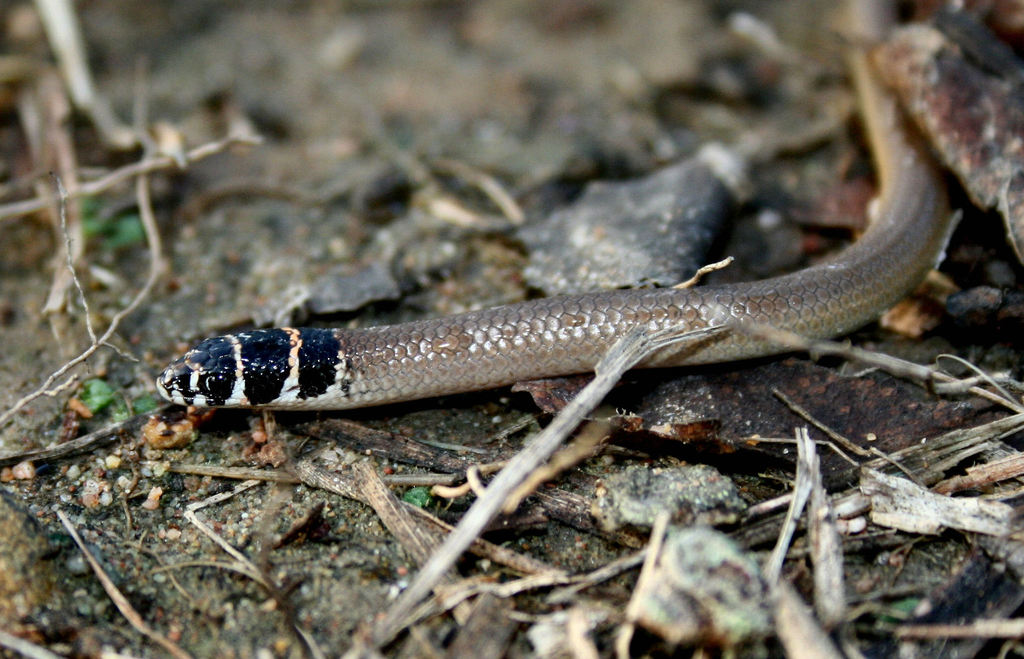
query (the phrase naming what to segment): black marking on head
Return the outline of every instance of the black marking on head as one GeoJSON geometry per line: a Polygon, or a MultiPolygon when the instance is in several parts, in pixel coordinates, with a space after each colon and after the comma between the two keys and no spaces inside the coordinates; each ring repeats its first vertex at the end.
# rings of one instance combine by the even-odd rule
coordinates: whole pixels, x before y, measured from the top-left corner
{"type": "Polygon", "coordinates": [[[236,336],[240,342],[244,382],[244,393],[250,405],[263,405],[271,402],[280,396],[290,370],[289,363],[289,356],[291,349],[291,336],[282,329],[267,329],[241,333],[236,336]]]}
{"type": "Polygon", "coordinates": [[[222,336],[204,340],[193,348],[188,353],[168,367],[163,376],[164,385],[167,390],[180,392],[185,402],[191,404],[198,395],[204,396],[206,406],[222,406],[231,394],[235,379],[235,362],[232,350],[231,337],[222,336]],[[191,378],[194,372],[198,372],[196,388],[191,389],[191,378]]]}
{"type": "Polygon", "coordinates": [[[299,328],[302,343],[299,352],[299,370],[298,374],[299,388],[298,399],[312,398],[322,395],[335,381],[337,364],[341,347],[340,343],[332,330],[309,328],[299,328]]]}
{"type": "Polygon", "coordinates": [[[223,404],[231,395],[234,386],[236,366],[231,337],[220,337],[204,341],[201,345],[206,344],[207,358],[207,364],[202,367],[198,381],[198,393],[205,395],[207,406],[218,406],[223,404]]]}
{"type": "Polygon", "coordinates": [[[235,379],[233,369],[230,371],[220,371],[213,373],[201,374],[198,383],[199,392],[205,395],[205,405],[211,407],[223,406],[230,396],[233,389],[235,379]]]}
{"type": "Polygon", "coordinates": [[[349,397],[352,381],[350,378],[344,378],[340,384],[340,389],[344,397],[349,397]]]}

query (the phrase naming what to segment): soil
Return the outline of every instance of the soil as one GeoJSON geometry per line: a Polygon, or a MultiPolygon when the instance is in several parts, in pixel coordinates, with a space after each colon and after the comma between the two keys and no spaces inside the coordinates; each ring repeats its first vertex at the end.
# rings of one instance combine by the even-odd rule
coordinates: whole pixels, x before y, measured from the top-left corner
{"type": "MultiPolygon", "coordinates": [[[[341,655],[408,584],[418,564],[369,506],[303,484],[259,482],[197,512],[216,534],[256,563],[272,586],[261,585],[186,517],[186,506],[238,488],[240,480],[188,472],[181,465],[287,471],[288,461],[331,443],[308,427],[338,419],[427,444],[465,466],[508,458],[546,419],[529,393],[500,390],[321,416],[279,413],[271,424],[250,411],[218,411],[184,447],[155,449],[141,438],[146,415],[122,422],[126,408],[163,410],[153,379],[167,362],[203,336],[274,323],[365,326],[453,313],[544,295],[522,276],[529,257],[515,218],[475,180],[486,173],[533,222],[571,205],[592,181],[629,181],[693,156],[708,143],[749,146],[749,180],[737,194],[733,228],[706,258],[735,254],[739,260],[717,279],[751,279],[799,267],[843,243],[871,197],[869,161],[860,142],[838,40],[825,20],[831,2],[483,1],[475,2],[113,2],[76,3],[95,81],[118,115],[128,121],[142,89],[150,125],[163,121],[192,148],[247,125],[264,141],[152,174],[153,202],[168,268],[156,287],[68,387],[33,400],[0,429],[0,454],[47,447],[125,422],[125,430],[76,455],[34,461],[27,477],[6,469],[4,488],[50,538],[51,554],[19,562],[30,583],[52,583],[33,612],[0,625],[61,654],[98,655],[104,648],[136,656],[162,656],[166,651],[132,627],[112,603],[56,515],[64,512],[108,575],[149,626],[194,656],[302,656],[312,653],[297,627],[327,656],[341,655]],[[773,52],[729,27],[745,11],[772,28],[783,50],[773,52]],[[84,419],[85,380],[108,383],[115,403],[84,419]],[[330,307],[323,287],[358,292],[330,307]]],[[[777,388],[855,442],[892,451],[1000,416],[990,401],[943,397],[881,373],[840,374],[841,362],[791,357],[687,372],[630,374],[609,403],[642,418],[637,428],[623,412],[612,445],[555,481],[582,521],[556,517],[553,504],[534,502],[486,538],[572,574],[595,569],[645,543],[647,529],[603,530],[585,516],[605,477],[639,465],[662,468],[693,462],[710,464],[735,481],[747,505],[788,493],[795,468],[791,445],[754,445],[750,436],[791,438],[803,421],[771,393],[777,388]]],[[[101,331],[144,284],[151,254],[134,228],[135,189],[126,183],[87,200],[81,213],[93,226],[77,269],[83,293],[68,287],[63,311],[43,317],[61,243],[46,213],[0,220],[0,412],[9,408],[90,343],[85,318],[101,331]]],[[[966,534],[928,536],[875,530],[875,541],[847,545],[846,600],[853,608],[843,633],[863,650],[884,647],[896,616],[988,559],[966,534]]],[[[488,637],[512,657],[539,653],[538,624],[574,604],[602,612],[588,633],[601,655],[608,655],[637,576],[633,570],[557,606],[533,592],[481,609],[496,622],[474,628],[460,612],[430,617],[385,650],[389,655],[441,654],[488,637]]],[[[966,335],[948,322],[906,339],[873,325],[853,340],[924,363],[948,351],[1019,378],[1016,346],[996,331],[966,335]]],[[[32,197],[38,169],[12,92],[0,99],[0,203],[32,197]]],[[[961,287],[1016,279],[1020,267],[991,228],[955,240],[948,269],[961,287]]],[[[441,459],[339,442],[334,457],[340,465],[368,461],[389,478],[456,469],[441,459]]],[[[80,113],[69,127],[82,177],[134,162],[141,154],[110,149],[80,113]]],[[[2,7],[1,49],[46,62],[47,44],[28,3],[2,7]]],[[[781,652],[774,632],[737,641],[706,637],[682,641],[687,647],[736,643],[741,655],[781,652]]],[[[856,484],[857,469],[822,448],[826,483],[833,492],[856,484]]],[[[497,582],[513,579],[514,570],[467,557],[460,574],[497,582]]],[[[812,589],[805,543],[783,570],[806,597],[812,589]]],[[[744,518],[723,525],[760,562],[775,540],[742,533],[744,518]]],[[[656,626],[633,642],[638,655],[673,651],[656,626]]],[[[427,502],[427,510],[454,524],[473,499],[427,502]]],[[[1000,610],[1012,614],[1015,582],[1007,576],[1000,610]]],[[[391,480],[399,497],[411,488],[391,480]]]]}

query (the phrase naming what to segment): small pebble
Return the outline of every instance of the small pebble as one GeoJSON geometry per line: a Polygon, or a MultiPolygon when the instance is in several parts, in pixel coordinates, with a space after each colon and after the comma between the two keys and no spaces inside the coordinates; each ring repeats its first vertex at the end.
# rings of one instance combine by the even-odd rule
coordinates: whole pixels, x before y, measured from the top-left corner
{"type": "Polygon", "coordinates": [[[36,471],[33,461],[22,461],[12,467],[12,474],[15,479],[22,480],[29,480],[35,477],[36,471]]]}
{"type": "Polygon", "coordinates": [[[163,488],[155,485],[150,491],[146,499],[142,505],[142,508],[149,510],[156,510],[159,506],[159,502],[163,492],[163,488]]]}

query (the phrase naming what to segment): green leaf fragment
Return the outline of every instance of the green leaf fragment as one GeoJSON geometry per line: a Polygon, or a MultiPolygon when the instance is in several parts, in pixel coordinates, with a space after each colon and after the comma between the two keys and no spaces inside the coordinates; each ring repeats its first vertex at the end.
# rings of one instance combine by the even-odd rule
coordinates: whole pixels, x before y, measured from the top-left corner
{"type": "Polygon", "coordinates": [[[93,413],[99,412],[111,404],[115,398],[115,394],[114,390],[108,383],[101,379],[91,379],[83,382],[81,393],[79,397],[82,403],[93,413]]]}
{"type": "Polygon", "coordinates": [[[131,413],[127,404],[124,399],[119,397],[114,399],[111,410],[111,417],[113,421],[118,422],[124,421],[130,417],[131,413]]]}
{"type": "Polygon", "coordinates": [[[430,492],[430,488],[424,486],[412,487],[404,493],[401,500],[421,508],[425,508],[431,504],[433,498],[430,492]]]}
{"type": "Polygon", "coordinates": [[[134,414],[142,414],[152,412],[158,407],[159,403],[152,395],[145,394],[136,398],[132,403],[132,410],[134,414]]]}
{"type": "Polygon", "coordinates": [[[102,240],[102,248],[109,250],[114,250],[129,246],[143,243],[145,239],[145,232],[138,214],[134,213],[127,213],[113,217],[105,218],[97,214],[98,208],[83,213],[82,227],[86,238],[97,238],[102,240]]]}

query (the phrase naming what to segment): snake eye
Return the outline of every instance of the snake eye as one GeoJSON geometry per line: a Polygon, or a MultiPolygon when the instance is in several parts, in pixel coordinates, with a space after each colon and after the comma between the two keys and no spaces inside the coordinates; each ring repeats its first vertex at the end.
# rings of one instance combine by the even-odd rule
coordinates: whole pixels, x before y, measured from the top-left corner
{"type": "Polygon", "coordinates": [[[157,387],[160,394],[167,400],[180,404],[190,404],[197,392],[191,389],[191,380],[194,370],[186,363],[185,358],[179,358],[166,368],[157,379],[157,387]]]}

